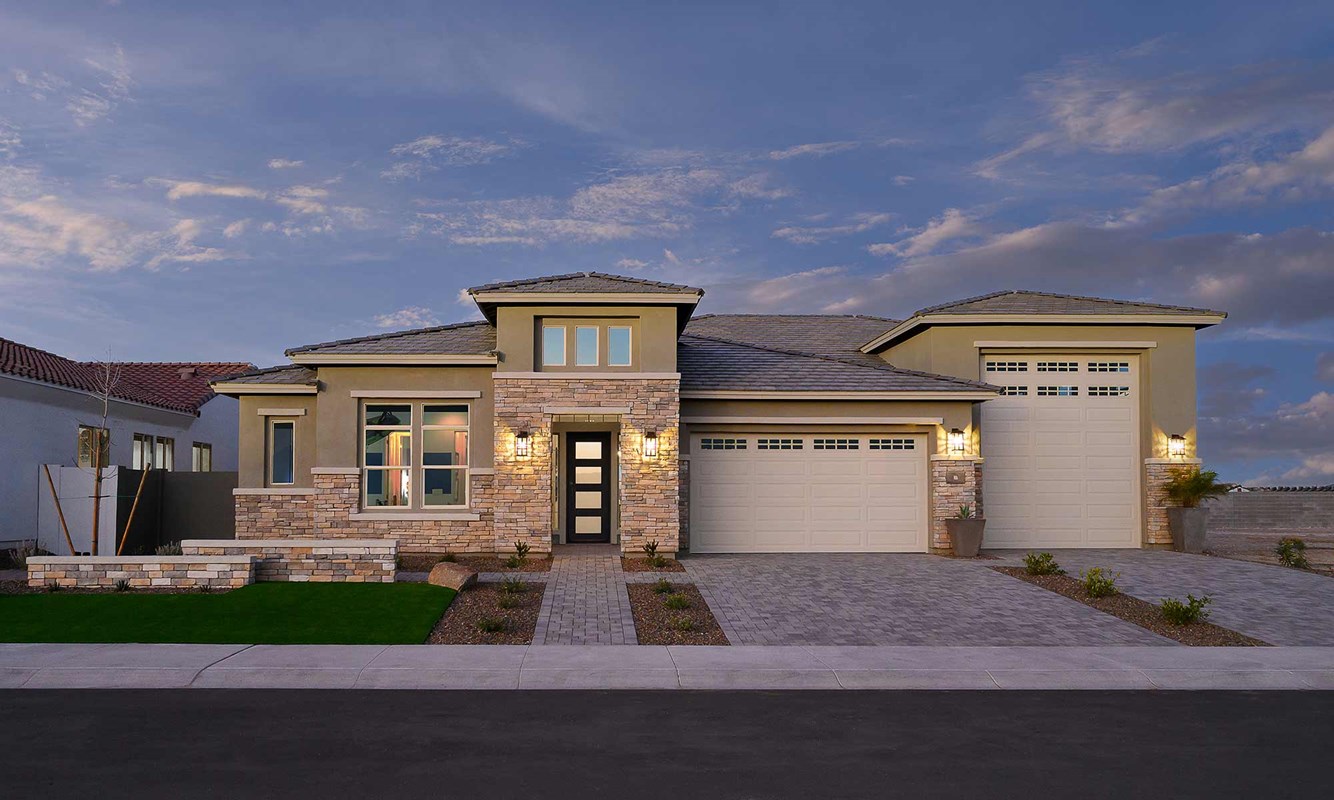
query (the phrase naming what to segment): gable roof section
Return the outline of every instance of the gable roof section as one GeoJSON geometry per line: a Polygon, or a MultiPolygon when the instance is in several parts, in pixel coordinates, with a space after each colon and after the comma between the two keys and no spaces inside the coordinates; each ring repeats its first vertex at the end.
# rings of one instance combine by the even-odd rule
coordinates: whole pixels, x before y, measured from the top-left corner
{"type": "MultiPolygon", "coordinates": [[[[110,366],[118,376],[110,394],[113,398],[195,415],[214,395],[209,382],[255,368],[247,362],[111,362],[110,366]]],[[[100,372],[104,365],[96,362],[78,362],[43,350],[0,338],[0,373],[95,394],[101,391],[102,382],[100,372]]]]}
{"type": "Polygon", "coordinates": [[[215,381],[212,388],[220,393],[229,394],[268,393],[283,394],[315,393],[317,386],[317,371],[298,365],[284,365],[261,369],[253,369],[242,374],[234,375],[215,381]]]}
{"type": "Polygon", "coordinates": [[[914,315],[995,313],[1006,314],[1055,314],[1068,315],[1091,314],[1166,315],[1215,315],[1225,317],[1225,312],[1189,307],[1021,290],[1007,290],[928,307],[917,311],[914,315]]]}
{"type": "Polygon", "coordinates": [[[678,294],[686,293],[703,294],[703,290],[688,286],[595,272],[581,272],[487,284],[468,289],[469,294],[497,292],[512,293],[588,293],[592,294],[615,293],[644,294],[649,293],[678,294]]]}
{"type": "Polygon", "coordinates": [[[956,397],[960,399],[984,399],[994,395],[998,389],[987,384],[897,368],[877,359],[877,365],[860,359],[813,354],[686,333],[678,343],[678,367],[680,371],[682,397],[709,396],[715,393],[780,393],[796,395],[846,394],[956,397]]]}
{"type": "Polygon", "coordinates": [[[773,315],[751,314],[712,314],[695,317],[688,323],[685,333],[820,355],[840,356],[877,365],[884,363],[880,358],[860,352],[860,347],[866,342],[892,328],[899,321],[885,318],[862,315],[773,315]]]}
{"type": "Polygon", "coordinates": [[[482,320],[340,340],[288,349],[285,353],[295,361],[328,362],[331,357],[352,356],[464,356],[487,357],[496,349],[496,331],[492,325],[482,320]]]}

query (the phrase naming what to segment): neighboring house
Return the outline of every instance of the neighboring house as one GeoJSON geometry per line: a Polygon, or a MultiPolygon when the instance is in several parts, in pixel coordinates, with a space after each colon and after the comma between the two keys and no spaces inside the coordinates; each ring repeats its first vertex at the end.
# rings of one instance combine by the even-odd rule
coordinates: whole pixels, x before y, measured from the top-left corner
{"type": "Polygon", "coordinates": [[[1135,547],[1169,543],[1161,486],[1171,465],[1193,462],[1196,429],[1195,330],[1222,322],[1223,312],[1030,292],[1004,292],[925,309],[904,322],[867,316],[693,315],[702,290],[594,272],[483,285],[469,291],[486,320],[305,346],[288,351],[292,364],[213,384],[216,391],[241,398],[240,477],[237,504],[237,536],[393,537],[407,551],[498,552],[523,539],[538,553],[556,542],[613,542],[630,553],[655,540],[664,552],[932,551],[950,547],[944,521],[966,503],[984,512],[991,547],[1135,547]]]}
{"type": "Polygon", "coordinates": [[[5,456],[0,462],[0,549],[37,539],[39,501],[46,489],[40,465],[92,468],[96,444],[100,439],[106,466],[205,471],[236,470],[237,402],[232,398],[217,398],[208,382],[255,368],[246,363],[113,363],[108,366],[117,380],[111,389],[106,434],[99,437],[102,413],[101,374],[106,364],[75,361],[6,339],[0,339],[0,451],[5,456]]]}

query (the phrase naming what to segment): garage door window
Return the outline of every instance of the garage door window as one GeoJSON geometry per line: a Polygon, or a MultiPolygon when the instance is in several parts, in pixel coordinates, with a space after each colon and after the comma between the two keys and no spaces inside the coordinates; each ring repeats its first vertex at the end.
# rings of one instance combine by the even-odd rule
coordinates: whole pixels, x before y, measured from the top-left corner
{"type": "Polygon", "coordinates": [[[824,439],[816,438],[813,444],[815,450],[855,450],[859,449],[859,439],[837,438],[832,438],[824,439]]]}
{"type": "Polygon", "coordinates": [[[911,450],[915,449],[915,444],[913,439],[907,438],[895,438],[879,439],[873,438],[869,440],[869,449],[874,450],[911,450]]]}
{"type": "Polygon", "coordinates": [[[1075,397],[1079,395],[1078,386],[1038,386],[1037,392],[1037,396],[1042,397],[1075,397]]]}
{"type": "Polygon", "coordinates": [[[1089,362],[1088,369],[1089,372],[1116,372],[1125,373],[1129,372],[1129,362],[1089,362]]]}
{"type": "Polygon", "coordinates": [[[1001,388],[1000,396],[1028,396],[1029,392],[1027,386],[1009,386],[1001,388]]]}
{"type": "Polygon", "coordinates": [[[743,438],[702,438],[700,441],[700,446],[702,450],[745,450],[747,446],[747,440],[743,438]]]}
{"type": "Polygon", "coordinates": [[[1079,366],[1077,362],[1038,362],[1037,367],[1037,372],[1077,372],[1079,366]]]}
{"type": "Polygon", "coordinates": [[[1027,362],[1007,361],[988,361],[986,364],[986,370],[990,372],[1028,372],[1027,362]]]}
{"type": "Polygon", "coordinates": [[[1088,386],[1088,392],[1089,396],[1100,397],[1125,397],[1129,396],[1130,391],[1128,386],[1088,386]]]}
{"type": "Polygon", "coordinates": [[[757,442],[758,450],[799,450],[803,449],[803,441],[800,439],[788,438],[760,438],[757,442]]]}

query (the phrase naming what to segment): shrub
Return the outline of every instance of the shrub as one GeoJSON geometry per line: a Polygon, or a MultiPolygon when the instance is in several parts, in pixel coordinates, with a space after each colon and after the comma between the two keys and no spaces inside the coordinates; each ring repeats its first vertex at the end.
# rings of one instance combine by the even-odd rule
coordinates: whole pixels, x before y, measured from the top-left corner
{"type": "Polygon", "coordinates": [[[1099,567],[1092,567],[1080,574],[1085,592],[1089,597],[1096,598],[1111,596],[1117,594],[1118,590],[1115,585],[1120,573],[1113,575],[1099,567]]]}
{"type": "Polygon", "coordinates": [[[670,609],[679,610],[688,608],[692,605],[689,600],[685,595],[679,594],[669,594],[664,601],[665,606],[670,609]]]}
{"type": "Polygon", "coordinates": [[[497,600],[498,607],[505,609],[514,608],[520,604],[520,599],[518,595],[510,593],[501,593],[497,600]]]}
{"type": "Polygon", "coordinates": [[[23,544],[16,548],[10,550],[5,554],[5,558],[13,569],[26,569],[27,565],[27,559],[41,554],[40,549],[36,547],[35,543],[23,544]]]}
{"type": "Polygon", "coordinates": [[[670,624],[675,630],[686,632],[694,630],[695,626],[694,621],[690,618],[685,616],[681,616],[673,619],[670,624]]]}
{"type": "Polygon", "coordinates": [[[1236,487],[1232,484],[1217,481],[1217,473],[1212,471],[1203,471],[1196,467],[1187,468],[1182,467],[1170,471],[1171,478],[1164,487],[1168,498],[1187,508],[1198,507],[1201,502],[1210,498],[1224,495],[1236,487]]]}
{"type": "Polygon", "coordinates": [[[61,591],[64,588],[57,582],[53,580],[46,583],[45,590],[50,593],[53,593],[61,591]]]}
{"type": "Polygon", "coordinates": [[[457,562],[457,557],[452,553],[445,553],[439,557],[437,563],[453,563],[457,562]]]}
{"type": "Polygon", "coordinates": [[[508,557],[505,562],[506,567],[512,569],[517,569],[522,566],[530,551],[530,545],[522,540],[516,540],[514,543],[515,554],[508,557]]]}
{"type": "Polygon", "coordinates": [[[179,542],[172,542],[167,544],[161,545],[155,548],[155,555],[162,556],[177,556],[182,555],[182,549],[179,542]]]}
{"type": "Polygon", "coordinates": [[[1048,552],[1035,553],[1029,552],[1024,557],[1025,572],[1030,575],[1065,575],[1065,570],[1056,562],[1052,553],[1048,552]]]}
{"type": "Polygon", "coordinates": [[[1306,545],[1303,539],[1296,537],[1284,537],[1278,544],[1275,549],[1280,564],[1287,567],[1299,569],[1309,569],[1310,564],[1305,554],[1306,545]]]}
{"type": "Polygon", "coordinates": [[[521,579],[516,577],[510,577],[501,581],[499,588],[500,594],[509,595],[514,595],[521,594],[527,591],[528,587],[526,583],[521,579]]]}
{"type": "Polygon", "coordinates": [[[125,592],[130,590],[131,586],[129,581],[125,579],[120,579],[115,582],[114,591],[119,592],[125,592]]]}
{"type": "Polygon", "coordinates": [[[479,631],[486,633],[494,633],[503,632],[506,628],[506,622],[503,618],[485,617],[476,621],[475,625],[479,631]]]}
{"type": "Polygon", "coordinates": [[[674,587],[664,578],[659,578],[653,585],[653,591],[658,594],[673,594],[675,591],[674,587]]]}
{"type": "Polygon", "coordinates": [[[215,588],[211,585],[207,584],[203,584],[198,587],[198,591],[201,593],[212,593],[215,588]]]}
{"type": "Polygon", "coordinates": [[[659,569],[666,565],[667,559],[656,552],[661,544],[656,540],[652,540],[642,545],[642,549],[650,566],[655,569],[659,569]]]}
{"type": "Polygon", "coordinates": [[[1174,625],[1186,625],[1202,621],[1208,617],[1208,612],[1205,608],[1213,601],[1207,596],[1197,598],[1192,594],[1188,594],[1185,602],[1172,598],[1165,598],[1161,600],[1160,609],[1163,616],[1168,622],[1174,625]]]}

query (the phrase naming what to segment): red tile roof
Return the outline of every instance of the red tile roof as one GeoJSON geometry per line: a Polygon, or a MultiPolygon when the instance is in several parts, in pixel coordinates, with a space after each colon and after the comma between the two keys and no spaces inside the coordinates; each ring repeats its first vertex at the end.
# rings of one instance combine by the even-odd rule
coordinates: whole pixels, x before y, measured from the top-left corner
{"type": "MultiPolygon", "coordinates": [[[[110,393],[115,398],[188,413],[196,413],[214,394],[209,385],[211,381],[252,370],[254,365],[242,362],[113,362],[109,365],[115,378],[114,385],[110,393]]],[[[89,392],[97,392],[102,383],[101,371],[106,365],[95,362],[80,362],[0,337],[0,373],[89,392]]]]}

